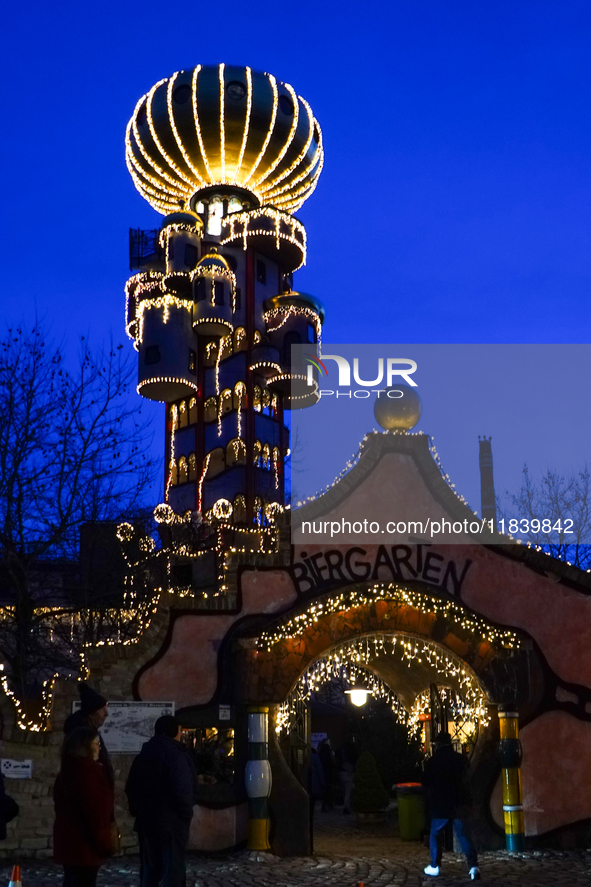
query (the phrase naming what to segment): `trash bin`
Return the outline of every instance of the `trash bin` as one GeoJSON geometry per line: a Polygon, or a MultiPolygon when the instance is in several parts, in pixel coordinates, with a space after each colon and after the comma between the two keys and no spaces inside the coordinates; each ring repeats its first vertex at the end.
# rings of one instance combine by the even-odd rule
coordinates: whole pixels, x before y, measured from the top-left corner
{"type": "Polygon", "coordinates": [[[423,788],[420,783],[401,783],[396,785],[398,807],[399,829],[400,838],[404,840],[420,840],[426,829],[427,824],[425,802],[423,788]]]}

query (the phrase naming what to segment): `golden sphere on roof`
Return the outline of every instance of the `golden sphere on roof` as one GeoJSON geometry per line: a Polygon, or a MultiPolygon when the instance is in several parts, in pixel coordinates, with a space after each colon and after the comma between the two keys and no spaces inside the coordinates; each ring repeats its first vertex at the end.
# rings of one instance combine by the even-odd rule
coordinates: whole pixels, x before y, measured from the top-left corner
{"type": "Polygon", "coordinates": [[[216,66],[198,66],[191,70],[178,72],[154,85],[138,102],[126,132],[126,157],[128,168],[139,191],[156,210],[167,214],[184,207],[194,207],[199,194],[221,185],[248,192],[256,205],[272,205],[290,212],[296,211],[315,188],[323,163],[322,134],[308,103],[289,85],[276,80],[272,75],[254,71],[247,67],[220,64],[216,66]]]}
{"type": "Polygon", "coordinates": [[[418,423],[421,415],[421,401],[416,389],[405,384],[399,384],[380,391],[374,402],[374,415],[381,427],[387,430],[408,431],[418,423]]]}

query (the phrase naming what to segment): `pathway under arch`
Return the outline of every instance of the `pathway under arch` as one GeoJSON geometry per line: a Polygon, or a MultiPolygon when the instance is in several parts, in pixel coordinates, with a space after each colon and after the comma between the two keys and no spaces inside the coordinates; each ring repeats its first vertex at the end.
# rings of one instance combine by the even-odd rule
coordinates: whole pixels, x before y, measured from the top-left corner
{"type": "MultiPolygon", "coordinates": [[[[241,684],[241,697],[245,704],[270,706],[274,727],[282,706],[307,669],[316,661],[363,639],[379,639],[368,657],[367,666],[408,706],[429,684],[438,683],[460,689],[462,671],[481,688],[489,706],[505,705],[527,689],[529,669],[524,666],[524,643],[515,633],[498,627],[468,611],[462,604],[396,583],[361,583],[323,595],[268,623],[263,630],[238,642],[237,676],[241,684]],[[410,646],[411,656],[392,656],[393,638],[410,646]],[[453,662],[456,675],[445,675],[453,662]]],[[[302,801],[301,790],[281,754],[274,729],[270,729],[270,755],[274,780],[271,801],[274,818],[275,846],[282,853],[306,853],[309,830],[307,802],[302,801]]],[[[488,806],[491,788],[486,772],[477,793],[482,806],[488,806]]],[[[485,812],[478,829],[488,831],[486,841],[490,844],[491,825],[485,812]]],[[[485,730],[484,743],[491,740],[485,730]]]]}

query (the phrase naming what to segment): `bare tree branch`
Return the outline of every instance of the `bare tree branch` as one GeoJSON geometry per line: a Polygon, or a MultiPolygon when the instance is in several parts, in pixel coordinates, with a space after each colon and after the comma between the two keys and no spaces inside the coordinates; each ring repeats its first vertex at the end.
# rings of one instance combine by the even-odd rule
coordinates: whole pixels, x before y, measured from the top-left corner
{"type": "Polygon", "coordinates": [[[591,475],[586,463],[578,473],[566,477],[549,468],[539,481],[532,480],[527,464],[523,467],[521,487],[517,494],[506,492],[505,497],[509,504],[507,508],[502,507],[502,502],[498,502],[499,515],[505,519],[505,525],[514,536],[526,539],[532,544],[539,546],[556,558],[566,561],[582,569],[588,569],[591,565],[591,475]],[[508,522],[512,519],[527,521],[513,533],[508,522]],[[527,526],[529,531],[522,531],[527,526]]]}
{"type": "Polygon", "coordinates": [[[0,575],[4,604],[0,614],[0,654],[15,693],[22,699],[38,692],[41,680],[59,670],[75,668],[81,645],[107,631],[120,633],[123,622],[133,631],[134,618],[99,617],[95,611],[76,612],[89,603],[69,599],[52,614],[43,608],[44,576],[52,562],[70,565],[78,560],[80,529],[85,522],[127,519],[145,508],[156,468],[146,454],[152,435],[135,398],[127,396],[134,389],[135,371],[132,359],[124,357],[120,346],[94,353],[82,338],[77,366],[71,373],[65,367],[60,348],[47,342],[42,329],[10,328],[0,343],[0,575]]]}

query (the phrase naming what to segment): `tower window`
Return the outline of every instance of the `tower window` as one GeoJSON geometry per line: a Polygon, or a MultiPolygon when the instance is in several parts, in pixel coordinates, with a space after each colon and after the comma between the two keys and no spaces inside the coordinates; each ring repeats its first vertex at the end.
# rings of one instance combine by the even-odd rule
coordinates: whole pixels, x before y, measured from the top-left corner
{"type": "Polygon", "coordinates": [[[219,197],[215,196],[209,201],[208,212],[207,233],[208,233],[214,236],[221,236],[221,223],[223,215],[223,200],[219,197]]]}
{"type": "Polygon", "coordinates": [[[186,244],[185,249],[184,264],[188,267],[193,267],[196,265],[198,258],[198,251],[196,246],[192,244],[186,244]]]}
{"type": "Polygon", "coordinates": [[[316,332],[314,327],[310,324],[309,323],[307,327],[308,339],[308,343],[315,343],[316,339],[316,332]]]}
{"type": "Polygon", "coordinates": [[[246,86],[242,83],[238,81],[230,81],[226,87],[226,93],[231,100],[238,101],[243,99],[246,94],[247,90],[246,86]]]}
{"type": "Polygon", "coordinates": [[[159,346],[153,345],[146,347],[144,357],[144,361],[145,365],[152,365],[157,363],[160,361],[161,357],[159,346]]]}
{"type": "Polygon", "coordinates": [[[189,349],[188,372],[195,376],[196,374],[196,353],[193,349],[189,349]]]}
{"type": "Polygon", "coordinates": [[[195,301],[201,301],[205,299],[206,295],[206,281],[202,278],[197,278],[195,286],[195,301]]]}
{"type": "Polygon", "coordinates": [[[216,281],[214,285],[215,303],[216,306],[224,305],[224,286],[223,282],[216,281]]]}
{"type": "Polygon", "coordinates": [[[238,286],[235,291],[235,310],[237,311],[241,310],[241,290],[238,286]]]}
{"type": "Polygon", "coordinates": [[[191,97],[191,87],[187,84],[182,84],[175,88],[172,95],[174,103],[185,104],[191,97]]]}
{"type": "Polygon", "coordinates": [[[301,345],[302,343],[301,335],[296,332],[288,332],[285,336],[283,346],[283,360],[282,362],[284,366],[291,366],[292,359],[291,354],[292,345],[301,345]]]}
{"type": "Polygon", "coordinates": [[[261,260],[257,260],[256,267],[256,278],[258,283],[266,284],[266,264],[261,260]]]}

